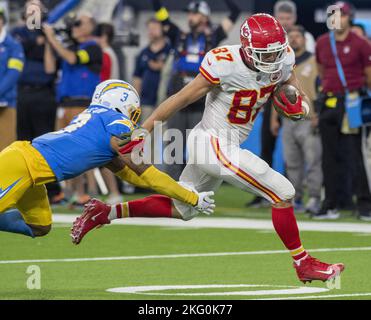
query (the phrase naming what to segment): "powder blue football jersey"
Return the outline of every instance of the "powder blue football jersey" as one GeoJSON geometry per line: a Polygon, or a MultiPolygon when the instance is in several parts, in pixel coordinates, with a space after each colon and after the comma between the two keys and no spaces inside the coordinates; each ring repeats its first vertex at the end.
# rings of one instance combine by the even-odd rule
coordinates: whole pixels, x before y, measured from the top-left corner
{"type": "Polygon", "coordinates": [[[131,121],[122,114],[99,105],[91,105],[88,109],[76,116],[67,127],[59,131],[49,133],[34,139],[31,143],[44,157],[56,176],[57,180],[60,181],[73,178],[91,169],[103,166],[115,158],[117,154],[112,148],[110,143],[112,135],[119,137],[126,134],[130,134],[134,127],[131,121]]]}

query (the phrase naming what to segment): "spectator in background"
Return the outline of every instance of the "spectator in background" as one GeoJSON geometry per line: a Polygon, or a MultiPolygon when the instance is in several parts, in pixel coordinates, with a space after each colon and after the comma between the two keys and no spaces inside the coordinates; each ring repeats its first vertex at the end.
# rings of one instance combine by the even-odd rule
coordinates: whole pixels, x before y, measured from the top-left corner
{"type": "MultiPolygon", "coordinates": [[[[101,23],[97,25],[95,32],[96,41],[100,46],[103,52],[103,60],[101,72],[100,77],[101,82],[111,79],[119,79],[119,65],[117,57],[112,47],[111,47],[114,37],[114,29],[112,25],[107,23],[101,23]]],[[[108,204],[112,205],[121,202],[122,198],[115,175],[109,170],[105,168],[102,168],[101,171],[104,179],[107,184],[109,192],[109,196],[106,201],[108,204]]]]}
{"type": "Polygon", "coordinates": [[[170,52],[171,48],[163,32],[163,28],[161,23],[155,19],[150,19],[147,23],[147,30],[149,45],[142,50],[137,57],[133,80],[133,85],[140,95],[142,112],[141,117],[141,122],[147,119],[156,107],[158,87],[160,82],[161,71],[170,52]]]}
{"type": "MultiPolygon", "coordinates": [[[[269,100],[263,109],[263,117],[261,131],[261,158],[267,162],[272,168],[273,164],[273,156],[276,145],[277,136],[273,135],[270,129],[271,123],[271,101],[269,100]]],[[[289,0],[277,1],[274,7],[274,16],[279,21],[286,31],[290,30],[295,24],[297,20],[297,8],[295,3],[289,0]]],[[[248,207],[256,208],[263,207],[268,207],[270,206],[269,202],[259,196],[253,198],[250,202],[245,205],[248,207]]],[[[306,44],[306,51],[314,54],[315,46],[315,42],[314,37],[307,31],[305,32],[306,44]]]]}
{"type": "Polygon", "coordinates": [[[351,31],[352,19],[354,12],[352,6],[345,2],[335,3],[341,10],[340,28],[323,35],[318,39],[316,49],[316,58],[323,89],[323,96],[319,116],[319,126],[323,149],[322,165],[324,177],[325,197],[321,210],[313,217],[319,219],[335,219],[339,217],[338,209],[342,200],[336,186],[345,184],[347,172],[352,171],[354,175],[353,179],[354,183],[353,188],[357,197],[357,211],[361,219],[371,221],[371,198],[362,153],[360,129],[350,129],[344,102],[345,90],[340,79],[330,41],[330,35],[333,31],[338,56],[345,74],[348,89],[351,95],[362,95],[363,88],[371,89],[371,46],[369,42],[351,31]],[[348,170],[343,164],[349,163],[352,170],[348,170]],[[337,158],[342,156],[342,162],[337,158]]]}
{"type": "MultiPolygon", "coordinates": [[[[297,9],[296,5],[292,0],[288,0],[277,1],[274,7],[274,14],[275,18],[279,21],[286,31],[287,31],[296,24],[297,20],[297,9]]],[[[315,52],[315,40],[312,34],[305,30],[306,46],[306,51],[313,53],[315,52]]]]}
{"type": "MultiPolygon", "coordinates": [[[[44,14],[46,10],[42,2],[34,0],[32,1],[27,1],[23,10],[22,25],[15,28],[12,32],[13,36],[22,44],[25,54],[25,64],[23,72],[19,81],[18,90],[17,117],[17,139],[30,141],[43,134],[49,132],[54,131],[57,106],[54,84],[56,79],[57,65],[55,57],[50,46],[46,41],[42,31],[37,29],[31,30],[26,26],[27,12],[34,12],[27,9],[29,5],[35,6],[39,6],[40,12],[44,14]]],[[[64,196],[58,183],[47,184],[48,194],[51,204],[59,204],[64,201],[64,196]]]]}
{"type": "Polygon", "coordinates": [[[100,78],[101,82],[111,79],[119,79],[119,70],[120,70],[117,56],[112,47],[113,40],[115,35],[114,28],[111,24],[107,23],[101,23],[96,26],[95,34],[97,43],[99,44],[103,52],[103,60],[100,78]]]}
{"type": "MultiPolygon", "coordinates": [[[[171,50],[171,46],[164,34],[162,23],[154,18],[152,18],[147,21],[147,33],[149,45],[140,52],[136,59],[136,64],[133,77],[133,85],[140,95],[142,108],[141,119],[142,123],[151,115],[159,101],[159,90],[160,82],[163,81],[163,75],[162,71],[171,50]]],[[[162,147],[160,151],[155,148],[154,134],[152,132],[151,155],[151,159],[154,164],[156,158],[155,153],[162,153],[162,147]]],[[[127,185],[123,184],[129,190],[130,190],[127,185]]]]}
{"type": "MultiPolygon", "coordinates": [[[[58,55],[62,61],[62,74],[58,88],[58,95],[60,102],[60,109],[58,112],[58,128],[64,128],[71,122],[73,118],[86,109],[90,104],[93,93],[100,80],[103,56],[102,50],[99,45],[94,39],[95,21],[90,15],[82,13],[75,21],[72,28],[72,36],[74,43],[67,48],[58,39],[53,28],[47,24],[43,24],[43,30],[46,37],[52,48],[58,55]]],[[[82,176],[75,179],[71,188],[75,195],[76,199],[73,204],[76,205],[82,205],[88,201],[90,197],[85,191],[84,180],[82,176]]],[[[86,174],[88,185],[88,192],[93,195],[97,194],[97,188],[93,174],[90,172],[86,174]]]]}
{"type": "MultiPolygon", "coordinates": [[[[282,119],[283,137],[283,145],[287,176],[293,185],[296,191],[294,202],[295,212],[307,212],[313,214],[317,213],[320,207],[320,202],[322,182],[321,153],[321,143],[317,128],[318,123],[318,119],[315,113],[313,103],[316,99],[316,84],[318,75],[317,72],[315,56],[306,50],[306,46],[305,29],[301,26],[294,26],[288,32],[289,43],[292,49],[295,51],[296,63],[295,73],[304,91],[312,103],[311,106],[310,118],[307,120],[294,122],[286,118],[282,119]],[[306,181],[309,196],[309,200],[304,208],[303,203],[303,185],[306,181]]],[[[277,136],[280,125],[277,113],[274,109],[272,111],[271,128],[273,136],[277,136]]]]}
{"type": "MultiPolygon", "coordinates": [[[[210,8],[206,1],[194,1],[190,2],[187,9],[188,13],[188,23],[190,31],[186,32],[182,31],[170,18],[167,9],[162,5],[160,0],[152,0],[156,15],[157,20],[161,21],[165,35],[169,38],[171,45],[175,51],[175,59],[172,76],[169,85],[169,96],[174,94],[179,91],[196,77],[199,72],[199,68],[206,53],[213,48],[217,47],[220,42],[225,39],[233,27],[239,15],[240,11],[238,7],[233,0],[224,0],[230,11],[229,16],[224,18],[221,23],[215,29],[211,27],[210,16],[210,8]]],[[[202,115],[204,110],[205,98],[202,98],[185,109],[179,112],[168,121],[168,129],[175,128],[181,131],[183,135],[183,146],[186,146],[186,130],[191,129],[201,121],[202,115]]],[[[171,164],[168,168],[168,172],[174,179],[178,179],[185,165],[183,158],[183,163],[179,164],[171,164]]]]}
{"type": "Polygon", "coordinates": [[[352,23],[351,31],[357,34],[357,35],[366,39],[368,39],[365,28],[363,24],[356,24],[352,23]]]}
{"type": "Polygon", "coordinates": [[[24,53],[21,45],[7,32],[6,27],[7,19],[4,11],[0,10],[0,151],[16,140],[16,114],[17,92],[17,82],[23,70],[24,64],[24,53]]]}

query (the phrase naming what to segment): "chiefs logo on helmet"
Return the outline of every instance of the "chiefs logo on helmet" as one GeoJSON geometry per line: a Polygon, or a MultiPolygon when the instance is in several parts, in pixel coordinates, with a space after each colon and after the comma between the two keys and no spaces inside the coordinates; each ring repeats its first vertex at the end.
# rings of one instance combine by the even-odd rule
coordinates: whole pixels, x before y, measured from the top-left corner
{"type": "Polygon", "coordinates": [[[241,27],[241,36],[248,39],[251,39],[251,33],[248,25],[248,21],[245,21],[241,27]]]}

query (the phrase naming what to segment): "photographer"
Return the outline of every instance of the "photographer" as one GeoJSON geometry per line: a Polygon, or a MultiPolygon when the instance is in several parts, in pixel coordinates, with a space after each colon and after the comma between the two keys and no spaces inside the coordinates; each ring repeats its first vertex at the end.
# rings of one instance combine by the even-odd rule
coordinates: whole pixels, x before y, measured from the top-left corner
{"type": "MultiPolygon", "coordinates": [[[[86,109],[89,105],[96,86],[99,84],[103,57],[102,49],[94,39],[95,21],[90,15],[82,14],[73,22],[71,35],[74,43],[66,48],[62,42],[57,37],[54,29],[49,24],[43,24],[43,30],[47,40],[62,61],[62,74],[57,92],[60,104],[60,111],[58,111],[58,128],[66,127],[72,120],[77,115],[86,109]]],[[[76,205],[83,204],[88,201],[90,197],[85,193],[84,186],[84,180],[80,177],[75,180],[71,191],[76,192],[76,205]]],[[[87,177],[88,179],[88,186],[90,194],[97,194],[97,189],[93,176],[90,172],[87,177]]]]}
{"type": "MultiPolygon", "coordinates": [[[[55,84],[57,69],[57,64],[54,55],[41,30],[37,29],[29,29],[26,24],[27,20],[37,5],[42,14],[41,19],[45,18],[46,9],[41,1],[27,1],[24,7],[21,25],[13,29],[12,34],[22,45],[25,53],[25,65],[18,86],[17,119],[17,134],[18,140],[25,140],[30,141],[36,137],[48,132],[54,131],[57,106],[55,91],[55,84]]],[[[52,204],[56,204],[60,203],[65,199],[58,183],[54,183],[47,185],[49,199],[52,204]]]]}
{"type": "Polygon", "coordinates": [[[22,24],[12,30],[12,35],[22,44],[25,54],[25,64],[23,72],[19,81],[18,91],[19,95],[17,106],[17,135],[19,140],[30,140],[47,132],[55,130],[55,121],[57,105],[54,88],[54,84],[56,77],[56,60],[49,45],[46,44],[46,40],[41,30],[36,29],[32,30],[27,27],[26,22],[28,18],[27,12],[31,12],[28,7],[37,5],[42,13],[46,11],[41,1],[28,1],[25,5],[22,18],[22,24]]]}

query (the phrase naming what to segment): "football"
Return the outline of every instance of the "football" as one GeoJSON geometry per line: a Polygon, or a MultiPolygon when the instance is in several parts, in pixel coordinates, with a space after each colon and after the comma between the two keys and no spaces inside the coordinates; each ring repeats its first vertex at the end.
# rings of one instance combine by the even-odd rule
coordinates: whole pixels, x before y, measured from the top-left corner
{"type": "Polygon", "coordinates": [[[300,94],[297,88],[291,85],[287,84],[284,84],[279,86],[274,90],[272,103],[276,111],[281,115],[285,117],[289,117],[288,116],[282,109],[276,101],[277,99],[279,103],[285,105],[285,103],[282,99],[282,95],[286,97],[290,103],[295,104],[299,98],[300,94]]]}

